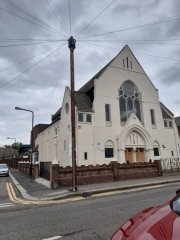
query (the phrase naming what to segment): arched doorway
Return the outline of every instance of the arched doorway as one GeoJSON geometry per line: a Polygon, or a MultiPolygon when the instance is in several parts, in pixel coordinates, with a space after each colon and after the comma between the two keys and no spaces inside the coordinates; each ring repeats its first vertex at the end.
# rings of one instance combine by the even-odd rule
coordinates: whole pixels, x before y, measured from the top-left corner
{"type": "Polygon", "coordinates": [[[140,162],[145,162],[145,155],[146,143],[144,138],[138,131],[134,131],[134,130],[130,132],[129,133],[126,138],[125,147],[125,160],[127,163],[140,162]]]}

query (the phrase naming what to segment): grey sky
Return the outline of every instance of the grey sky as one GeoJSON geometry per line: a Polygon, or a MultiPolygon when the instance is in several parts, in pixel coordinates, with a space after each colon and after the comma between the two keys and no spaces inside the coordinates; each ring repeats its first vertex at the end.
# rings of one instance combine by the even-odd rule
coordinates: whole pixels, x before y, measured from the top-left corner
{"type": "Polygon", "coordinates": [[[0,146],[11,144],[15,141],[6,139],[12,137],[25,144],[30,142],[31,118],[31,113],[22,111],[15,111],[15,105],[35,112],[35,123],[51,123],[51,117],[61,106],[65,87],[70,85],[69,49],[66,41],[72,34],[76,40],[75,61],[75,89],[77,90],[84,84],[106,64],[127,44],[131,49],[147,74],[159,92],[160,99],[176,116],[180,115],[179,79],[180,71],[179,65],[180,61],[180,27],[180,2],[176,0],[149,0],[145,1],[139,0],[103,0],[99,1],[95,0],[30,0],[0,0],[0,72],[0,146]],[[148,24],[165,20],[167,21],[152,25],[148,24]],[[135,27],[144,24],[149,25],[141,28],[135,27]],[[10,45],[21,45],[19,46],[8,46],[10,45]],[[110,34],[103,33],[115,32],[110,34]]]}

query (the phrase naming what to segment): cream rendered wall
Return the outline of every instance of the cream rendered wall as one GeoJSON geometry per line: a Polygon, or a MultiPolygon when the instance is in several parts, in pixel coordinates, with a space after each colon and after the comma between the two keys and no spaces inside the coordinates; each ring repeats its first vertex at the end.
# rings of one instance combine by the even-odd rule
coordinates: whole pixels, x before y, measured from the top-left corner
{"type": "Polygon", "coordinates": [[[174,156],[177,156],[175,140],[174,133],[175,129],[165,129],[162,117],[162,112],[160,108],[158,92],[141,67],[135,58],[127,46],[111,63],[111,67],[107,67],[107,68],[101,75],[98,79],[95,79],[95,84],[94,115],[94,146],[99,146],[99,149],[95,153],[95,163],[97,164],[107,163],[113,160],[117,160],[124,163],[124,159],[122,157],[118,159],[118,148],[117,144],[118,138],[121,134],[123,130],[124,126],[121,126],[120,119],[119,102],[119,98],[118,91],[122,83],[127,80],[131,80],[136,86],[141,94],[142,100],[142,108],[143,124],[145,128],[148,132],[151,137],[150,138],[152,145],[150,150],[149,156],[152,156],[153,150],[153,143],[156,139],[160,145],[160,149],[162,157],[171,157],[171,151],[174,150],[174,156]],[[107,139],[112,140],[114,144],[115,155],[113,159],[105,159],[104,154],[104,145],[107,139]],[[110,104],[111,108],[111,117],[112,123],[110,127],[106,127],[105,116],[105,105],[106,103],[110,104]],[[154,109],[155,113],[156,121],[156,129],[152,128],[150,114],[150,109],[154,109]],[[132,61],[132,70],[123,67],[123,59],[127,59],[125,58],[128,57],[129,61],[132,61]],[[163,143],[166,145],[166,149],[161,148],[163,143]]]}
{"type": "Polygon", "coordinates": [[[38,146],[39,156],[39,162],[59,162],[61,157],[61,154],[59,150],[59,146],[60,140],[59,142],[60,136],[60,121],[57,121],[57,122],[50,126],[46,129],[40,133],[38,135],[35,142],[35,145],[38,146]],[[57,153],[56,150],[56,143],[57,145],[57,153]],[[55,130],[55,129],[57,129],[57,135],[55,130]]]}
{"type": "Polygon", "coordinates": [[[61,113],[61,127],[60,146],[60,150],[61,154],[60,165],[64,167],[67,166],[72,166],[72,155],[71,150],[72,152],[71,135],[71,100],[70,95],[71,97],[71,92],[69,87],[66,87],[62,104],[61,113]],[[69,108],[67,112],[66,110],[66,104],[68,104],[69,108]]]}
{"type": "Polygon", "coordinates": [[[77,165],[85,165],[85,166],[93,164],[93,165],[95,164],[94,157],[94,146],[93,127],[93,115],[92,118],[92,124],[88,123],[78,123],[77,132],[76,130],[77,142],[77,165]],[[87,160],[85,159],[84,154],[87,153],[87,160]]]}
{"type": "MultiPolygon", "coordinates": [[[[172,129],[165,129],[160,106],[158,92],[128,47],[126,46],[99,77],[94,80],[94,97],[92,119],[92,123],[78,123],[78,112],[76,108],[76,143],[77,165],[104,164],[108,164],[112,161],[125,162],[124,149],[121,149],[124,143],[120,142],[121,140],[126,141],[126,144],[129,144],[128,140],[121,137],[127,132],[132,128],[132,132],[140,131],[140,141],[143,142],[143,135],[145,138],[148,145],[145,161],[157,159],[157,157],[154,157],[153,144],[159,144],[160,154],[159,158],[172,157],[172,150],[175,157],[179,156],[176,149],[179,139],[175,122],[172,129]],[[138,89],[141,94],[141,108],[142,123],[137,118],[131,119],[123,125],[120,121],[119,98],[119,88],[125,80],[131,80],[138,89]],[[104,146],[109,139],[114,145],[114,158],[105,158],[104,146]],[[106,127],[105,112],[105,104],[110,104],[111,112],[111,124],[106,127]],[[152,127],[150,113],[150,109],[154,109],[155,112],[156,128],[152,127]],[[123,62],[124,58],[126,62],[126,56],[132,63],[132,69],[124,67],[123,62]],[[84,159],[84,153],[87,152],[87,160],[84,159]],[[166,148],[163,148],[163,143],[166,148]]],[[[66,87],[63,100],[61,112],[61,120],[56,123],[38,135],[36,142],[39,146],[39,161],[51,161],[56,160],[58,161],[61,166],[72,166],[71,146],[71,109],[70,88],[66,87]],[[55,145],[57,143],[58,147],[57,160],[55,155],[55,145]],[[59,126],[57,136],[54,135],[54,128],[59,126]],[[65,109],[67,103],[69,106],[68,114],[65,109]]]]}

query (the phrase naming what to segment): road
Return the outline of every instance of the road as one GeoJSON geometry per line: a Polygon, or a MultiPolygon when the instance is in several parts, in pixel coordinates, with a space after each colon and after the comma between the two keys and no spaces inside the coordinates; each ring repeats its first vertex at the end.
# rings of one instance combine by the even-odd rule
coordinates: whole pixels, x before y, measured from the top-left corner
{"type": "MultiPolygon", "coordinates": [[[[180,188],[178,183],[175,183],[144,190],[139,188],[139,191],[132,191],[106,195],[95,195],[85,199],[81,198],[73,199],[76,200],[71,202],[68,200],[63,202],[61,201],[51,202],[43,204],[41,202],[37,203],[32,203],[24,201],[18,202],[8,201],[8,194],[6,196],[7,191],[4,186],[0,196],[3,197],[0,201],[0,205],[7,201],[12,203],[14,207],[0,208],[0,240],[43,240],[47,239],[78,240],[102,240],[109,239],[113,232],[130,217],[139,211],[150,206],[162,204],[174,196],[176,189],[180,188]]],[[[1,186],[3,185],[1,181],[3,179],[0,179],[1,186]]],[[[10,181],[7,177],[5,181],[10,181]]]]}

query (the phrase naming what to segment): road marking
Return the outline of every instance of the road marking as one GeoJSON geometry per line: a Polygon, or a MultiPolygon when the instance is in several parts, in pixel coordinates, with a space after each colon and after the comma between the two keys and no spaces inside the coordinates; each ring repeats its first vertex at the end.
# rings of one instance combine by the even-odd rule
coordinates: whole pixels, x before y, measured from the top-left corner
{"type": "Polygon", "coordinates": [[[107,192],[94,194],[90,195],[93,197],[98,197],[112,195],[120,194],[125,193],[129,193],[143,190],[157,188],[163,187],[166,185],[162,184],[164,185],[159,185],[149,186],[141,187],[132,189],[120,190],[107,192]]]}
{"type": "Polygon", "coordinates": [[[60,239],[64,236],[57,236],[53,237],[44,239],[42,240],[53,240],[60,239]]]}
{"type": "Polygon", "coordinates": [[[37,201],[31,200],[33,201],[27,200],[23,200],[16,197],[16,194],[11,183],[6,183],[7,188],[10,200],[17,203],[26,204],[50,204],[52,203],[57,204],[75,201],[84,200],[84,197],[77,197],[65,199],[55,200],[35,200],[37,201]]]}
{"type": "Polygon", "coordinates": [[[0,204],[0,208],[11,207],[15,206],[11,203],[2,203],[4,204],[0,204]]]}

